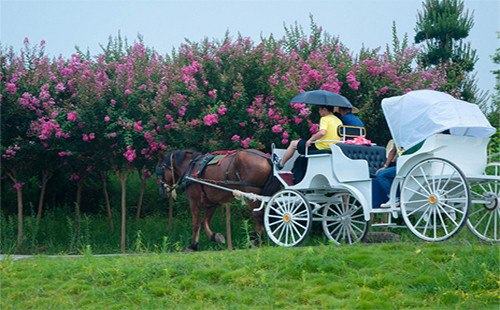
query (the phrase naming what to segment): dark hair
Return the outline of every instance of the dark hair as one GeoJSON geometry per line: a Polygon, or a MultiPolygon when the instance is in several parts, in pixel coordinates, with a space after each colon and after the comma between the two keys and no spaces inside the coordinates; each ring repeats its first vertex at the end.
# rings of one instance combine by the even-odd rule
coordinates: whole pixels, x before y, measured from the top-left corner
{"type": "Polygon", "coordinates": [[[333,113],[334,107],[332,106],[321,105],[320,108],[324,108],[328,110],[328,111],[333,113]]]}
{"type": "Polygon", "coordinates": [[[338,107],[343,111],[351,112],[352,110],[352,108],[344,107],[338,107]]]}

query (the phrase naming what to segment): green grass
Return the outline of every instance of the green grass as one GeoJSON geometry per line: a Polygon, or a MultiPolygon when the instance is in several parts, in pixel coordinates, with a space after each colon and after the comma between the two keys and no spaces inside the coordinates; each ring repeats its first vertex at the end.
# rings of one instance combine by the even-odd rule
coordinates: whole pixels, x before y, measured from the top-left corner
{"type": "Polygon", "coordinates": [[[18,260],[7,259],[0,262],[1,284],[1,309],[233,309],[499,309],[499,246],[474,243],[400,243],[396,244],[361,245],[340,247],[326,246],[294,248],[265,247],[254,250],[203,252],[192,254],[148,254],[132,256],[100,257],[93,255],[89,246],[79,258],[54,258],[43,256],[18,260]]]}

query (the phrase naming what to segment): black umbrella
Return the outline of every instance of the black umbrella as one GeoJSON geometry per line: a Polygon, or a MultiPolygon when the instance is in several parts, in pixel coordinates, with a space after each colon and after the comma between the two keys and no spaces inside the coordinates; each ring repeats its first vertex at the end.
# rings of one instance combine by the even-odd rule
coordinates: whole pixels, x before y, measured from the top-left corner
{"type": "Polygon", "coordinates": [[[329,91],[323,90],[316,90],[300,93],[293,97],[290,101],[290,103],[297,103],[319,105],[330,106],[334,106],[348,108],[353,108],[353,106],[348,99],[343,96],[329,91]]]}

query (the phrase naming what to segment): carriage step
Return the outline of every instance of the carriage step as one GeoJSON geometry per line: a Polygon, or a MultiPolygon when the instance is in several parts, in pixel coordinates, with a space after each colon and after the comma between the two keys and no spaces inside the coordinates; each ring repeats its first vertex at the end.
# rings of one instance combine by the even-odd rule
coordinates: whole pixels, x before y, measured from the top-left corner
{"type": "Polygon", "coordinates": [[[381,222],[379,223],[374,223],[370,225],[373,227],[395,227],[398,225],[394,223],[385,223],[381,222]]]}

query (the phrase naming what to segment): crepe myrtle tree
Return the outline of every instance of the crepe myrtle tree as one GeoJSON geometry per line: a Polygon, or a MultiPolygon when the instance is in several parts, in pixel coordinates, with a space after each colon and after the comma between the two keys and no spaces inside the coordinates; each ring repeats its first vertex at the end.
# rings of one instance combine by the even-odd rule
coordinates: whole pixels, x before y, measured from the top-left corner
{"type": "Polygon", "coordinates": [[[99,57],[97,69],[110,79],[106,95],[99,100],[99,106],[104,107],[95,121],[103,125],[103,141],[110,165],[120,181],[122,190],[121,207],[122,211],[121,248],[125,252],[126,202],[126,182],[131,171],[138,170],[142,183],[138,206],[138,217],[142,200],[146,178],[151,175],[149,168],[153,166],[154,153],[163,147],[161,143],[157,142],[158,135],[156,121],[153,112],[155,108],[154,100],[158,82],[162,79],[162,68],[159,57],[152,51],[139,42],[131,47],[121,49],[121,41],[119,37],[109,43],[107,47],[99,57]]]}
{"type": "Polygon", "coordinates": [[[23,204],[22,187],[26,181],[34,175],[40,174],[42,182],[38,210],[38,220],[41,213],[46,185],[54,168],[54,163],[50,159],[54,159],[56,151],[51,143],[41,143],[36,131],[41,131],[40,135],[43,136],[54,130],[59,136],[63,136],[61,129],[50,120],[55,107],[55,93],[50,91],[53,66],[44,52],[44,41],[32,47],[26,38],[19,57],[15,56],[12,48],[7,50],[0,49],[1,73],[1,120],[2,142],[1,147],[2,157],[1,161],[3,173],[7,174],[14,183],[13,189],[17,190],[18,210],[18,241],[17,246],[21,248],[23,237],[23,204]],[[46,165],[41,164],[44,160],[49,160],[46,165]]]}

